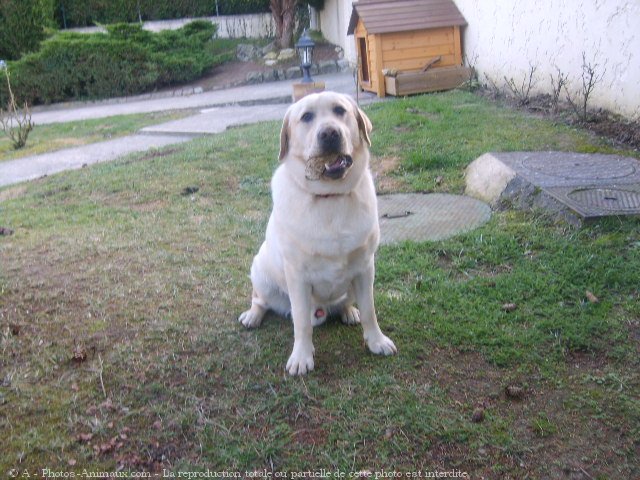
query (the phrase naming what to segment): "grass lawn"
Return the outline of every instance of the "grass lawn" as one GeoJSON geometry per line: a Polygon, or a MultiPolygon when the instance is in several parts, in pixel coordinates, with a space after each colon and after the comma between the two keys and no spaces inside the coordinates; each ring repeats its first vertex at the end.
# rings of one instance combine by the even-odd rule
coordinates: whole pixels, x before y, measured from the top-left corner
{"type": "Polygon", "coordinates": [[[99,119],[94,119],[56,124],[36,125],[30,133],[25,147],[18,150],[14,149],[11,141],[4,133],[0,131],[0,162],[49,152],[103,141],[135,133],[144,127],[185,117],[194,112],[187,110],[128,115],[122,115],[99,119]]]}
{"type": "MultiPolygon", "coordinates": [[[[482,228],[450,240],[382,247],[377,254],[376,302],[381,326],[400,349],[396,357],[379,358],[366,352],[359,327],[347,327],[333,320],[315,330],[316,370],[304,378],[290,378],[283,370],[293,342],[291,322],[270,315],[259,330],[245,331],[235,318],[250,302],[249,265],[263,238],[270,207],[269,178],[277,163],[279,123],[273,122],[230,130],[225,133],[0,190],[0,224],[16,232],[0,238],[0,473],[12,468],[65,470],[238,471],[311,471],[372,472],[468,472],[467,478],[637,478],[640,440],[639,362],[640,320],[640,220],[623,218],[594,223],[580,230],[554,224],[541,213],[501,212],[482,228]],[[507,302],[517,305],[513,312],[502,309],[507,302]]],[[[367,110],[374,124],[374,166],[381,191],[462,191],[464,167],[483,152],[494,150],[543,150],[612,151],[607,144],[588,134],[499,107],[469,93],[452,92],[372,105],[367,110]]]]}

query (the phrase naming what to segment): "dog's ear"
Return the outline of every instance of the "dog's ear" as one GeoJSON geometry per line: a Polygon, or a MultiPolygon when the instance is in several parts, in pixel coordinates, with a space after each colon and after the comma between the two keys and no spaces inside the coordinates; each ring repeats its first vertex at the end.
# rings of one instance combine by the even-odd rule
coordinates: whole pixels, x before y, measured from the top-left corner
{"type": "Polygon", "coordinates": [[[290,110],[287,110],[283,122],[281,129],[280,138],[280,143],[279,160],[282,161],[287,154],[289,149],[289,138],[290,134],[289,130],[290,110]]]}
{"type": "Polygon", "coordinates": [[[347,96],[347,97],[353,106],[356,118],[361,136],[370,147],[371,145],[370,134],[372,130],[372,124],[370,120],[366,114],[359,107],[355,101],[351,96],[347,96]]]}

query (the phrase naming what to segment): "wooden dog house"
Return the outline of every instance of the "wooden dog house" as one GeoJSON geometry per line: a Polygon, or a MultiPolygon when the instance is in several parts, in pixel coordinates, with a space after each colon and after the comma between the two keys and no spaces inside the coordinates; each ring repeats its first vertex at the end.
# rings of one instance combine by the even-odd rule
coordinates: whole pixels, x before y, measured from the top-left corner
{"type": "Polygon", "coordinates": [[[455,88],[469,78],[470,69],[462,66],[461,26],[466,25],[466,21],[452,0],[359,0],[353,7],[347,34],[355,36],[360,86],[365,90],[373,92],[382,98],[385,94],[402,95],[455,88]]]}

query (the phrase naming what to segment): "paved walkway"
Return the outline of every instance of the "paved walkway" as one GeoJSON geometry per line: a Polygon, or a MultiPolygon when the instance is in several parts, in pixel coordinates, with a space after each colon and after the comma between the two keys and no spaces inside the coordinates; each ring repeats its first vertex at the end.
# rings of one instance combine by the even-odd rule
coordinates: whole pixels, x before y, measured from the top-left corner
{"type": "MultiPolygon", "coordinates": [[[[34,108],[32,112],[32,120],[37,125],[67,122],[87,119],[108,117],[118,115],[185,109],[204,109],[214,107],[235,105],[250,106],[288,102],[291,98],[293,80],[256,84],[211,91],[185,96],[171,96],[170,92],[92,102],[74,102],[34,108]]],[[[355,95],[356,89],[352,73],[338,73],[314,77],[315,79],[325,81],[327,89],[355,95]]]]}
{"type": "MultiPolygon", "coordinates": [[[[113,160],[127,154],[186,141],[198,135],[219,133],[232,126],[282,119],[290,101],[293,80],[238,87],[184,96],[148,95],[97,102],[75,102],[59,105],[36,108],[32,114],[32,121],[37,125],[67,122],[129,114],[186,109],[200,109],[200,113],[182,119],[144,128],[138,134],[122,137],[118,139],[31,156],[0,163],[0,187],[99,162],[113,160]]],[[[353,77],[349,72],[315,77],[325,82],[327,90],[332,90],[356,96],[356,90],[353,77]]],[[[369,102],[376,100],[371,95],[363,95],[362,100],[369,102]]]]}
{"type": "Polygon", "coordinates": [[[193,138],[189,136],[173,135],[154,136],[150,135],[132,135],[111,140],[53,152],[23,158],[11,161],[0,162],[0,187],[38,178],[67,170],[78,169],[91,164],[112,160],[134,152],[143,151],[153,148],[159,148],[167,145],[184,142],[193,138]]]}

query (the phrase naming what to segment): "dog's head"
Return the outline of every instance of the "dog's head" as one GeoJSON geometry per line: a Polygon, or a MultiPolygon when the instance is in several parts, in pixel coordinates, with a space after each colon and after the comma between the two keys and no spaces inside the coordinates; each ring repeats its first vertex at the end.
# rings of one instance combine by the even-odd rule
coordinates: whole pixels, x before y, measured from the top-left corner
{"type": "Polygon", "coordinates": [[[346,178],[352,169],[363,171],[367,166],[372,123],[351,97],[333,92],[324,92],[306,96],[290,107],[286,112],[282,127],[280,141],[280,160],[296,162],[296,166],[300,171],[304,166],[304,176],[307,181],[338,182],[346,178]]]}

